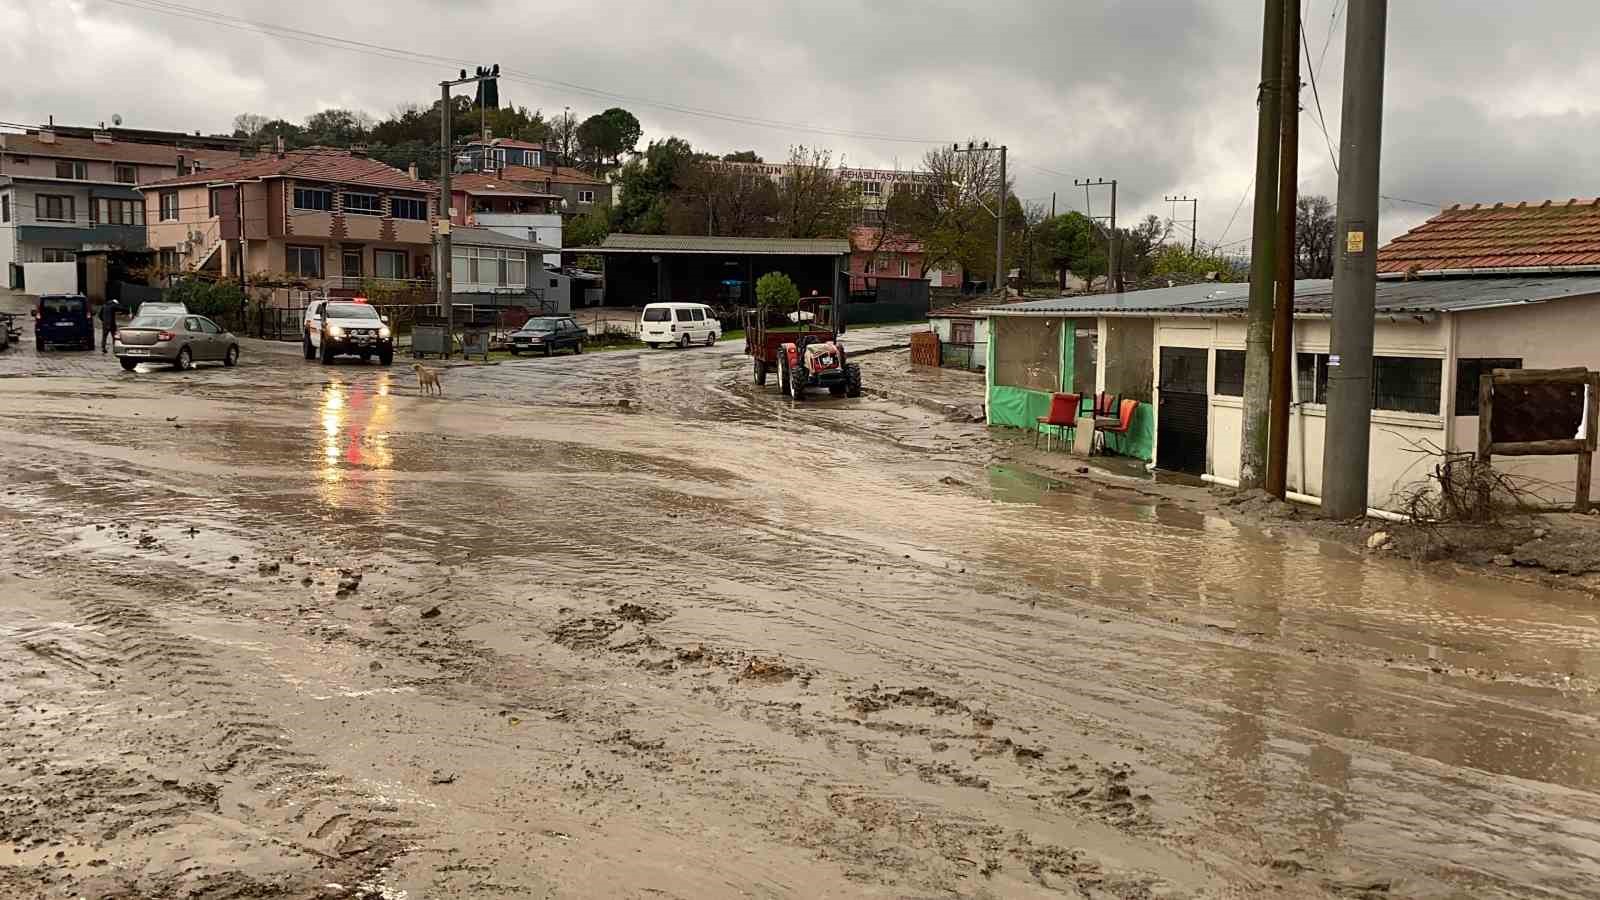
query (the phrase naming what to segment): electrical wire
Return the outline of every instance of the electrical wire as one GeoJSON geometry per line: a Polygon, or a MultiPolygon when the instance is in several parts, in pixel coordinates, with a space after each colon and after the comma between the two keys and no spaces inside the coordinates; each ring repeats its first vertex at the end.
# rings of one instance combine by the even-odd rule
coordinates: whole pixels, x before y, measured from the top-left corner
{"type": "MultiPolygon", "coordinates": [[[[478,64],[469,60],[392,47],[247,19],[159,0],[103,0],[111,4],[239,30],[252,31],[320,46],[363,53],[394,61],[425,65],[442,64],[453,68],[474,67],[478,64]]],[[[556,79],[542,78],[528,73],[502,68],[499,78],[574,92],[598,98],[625,102],[703,118],[762,128],[847,137],[860,140],[931,145],[950,143],[945,140],[819,126],[729,113],[616,92],[556,79]]]]}
{"type": "MultiPolygon", "coordinates": [[[[1253,182],[1247,182],[1247,186],[1238,203],[1227,225],[1222,232],[1221,241],[1225,241],[1242,208],[1253,189],[1253,182]]],[[[1226,245],[1219,242],[1218,247],[1226,245]]]]}
{"type": "Polygon", "coordinates": [[[1302,22],[1301,33],[1302,43],[1304,47],[1310,82],[1313,92],[1319,127],[1324,138],[1336,176],[1339,171],[1339,164],[1334,149],[1334,143],[1329,134],[1320,98],[1316,74],[1316,66],[1311,63],[1310,49],[1306,32],[1302,22]]]}

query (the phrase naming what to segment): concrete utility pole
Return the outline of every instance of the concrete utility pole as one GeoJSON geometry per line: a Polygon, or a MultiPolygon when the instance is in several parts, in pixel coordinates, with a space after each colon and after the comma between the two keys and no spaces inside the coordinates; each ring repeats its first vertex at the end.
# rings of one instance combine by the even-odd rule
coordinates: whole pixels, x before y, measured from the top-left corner
{"type": "Polygon", "coordinates": [[[1195,256],[1197,249],[1198,198],[1188,198],[1185,194],[1178,197],[1164,197],[1165,201],[1175,204],[1182,203],[1188,203],[1192,205],[1191,237],[1191,256],[1195,256]]]}
{"type": "MultiPolygon", "coordinates": [[[[1118,290],[1117,273],[1118,240],[1117,225],[1117,202],[1118,180],[1114,179],[1108,181],[1102,178],[1090,179],[1075,179],[1074,184],[1085,188],[1087,204],[1090,187],[1109,185],[1111,190],[1110,232],[1108,236],[1108,260],[1107,289],[1108,293],[1118,290]]],[[[1091,213],[1089,219],[1094,219],[1091,213]]]]}
{"type": "Polygon", "coordinates": [[[1333,310],[1323,474],[1323,512],[1328,518],[1343,519],[1364,515],[1367,510],[1376,271],[1376,245],[1386,34],[1387,0],[1350,0],[1346,39],[1337,218],[1338,256],[1335,263],[1333,310]]]}
{"type": "Polygon", "coordinates": [[[1052,191],[1051,211],[1050,215],[1052,219],[1056,217],[1057,203],[1057,199],[1056,192],[1052,191]]]}
{"type": "Polygon", "coordinates": [[[1268,451],[1266,491],[1279,499],[1286,498],[1290,410],[1295,354],[1294,348],[1295,252],[1297,222],[1299,117],[1301,0],[1285,0],[1281,76],[1280,166],[1278,190],[1279,241],[1276,250],[1276,298],[1274,306],[1268,451]]]}
{"type": "Polygon", "coordinates": [[[1252,238],[1252,272],[1250,277],[1240,467],[1240,489],[1255,489],[1263,487],[1267,465],[1269,401],[1271,380],[1272,333],[1276,235],[1277,179],[1279,172],[1279,152],[1281,91],[1277,88],[1282,62],[1284,0],[1265,0],[1261,82],[1258,88],[1258,139],[1252,238]]]}
{"type": "Polygon", "coordinates": [[[498,77],[499,65],[495,64],[490,71],[469,77],[464,69],[460,71],[460,77],[453,81],[441,81],[441,125],[440,212],[436,235],[439,254],[437,278],[437,298],[446,319],[447,331],[446,335],[445,358],[449,359],[453,354],[453,266],[452,241],[450,232],[453,216],[451,189],[451,176],[453,166],[451,88],[459,85],[491,80],[498,77]]]}

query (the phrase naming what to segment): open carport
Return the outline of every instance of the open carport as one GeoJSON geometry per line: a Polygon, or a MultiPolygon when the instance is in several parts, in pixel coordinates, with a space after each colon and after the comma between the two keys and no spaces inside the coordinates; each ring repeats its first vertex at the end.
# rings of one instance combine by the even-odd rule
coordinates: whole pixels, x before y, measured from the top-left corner
{"type": "Polygon", "coordinates": [[[768,272],[784,272],[796,283],[802,295],[833,296],[847,267],[850,247],[847,240],[619,234],[611,234],[600,247],[582,251],[602,256],[605,266],[604,304],[610,306],[635,306],[662,301],[700,302],[715,306],[754,306],[756,280],[768,272]]]}

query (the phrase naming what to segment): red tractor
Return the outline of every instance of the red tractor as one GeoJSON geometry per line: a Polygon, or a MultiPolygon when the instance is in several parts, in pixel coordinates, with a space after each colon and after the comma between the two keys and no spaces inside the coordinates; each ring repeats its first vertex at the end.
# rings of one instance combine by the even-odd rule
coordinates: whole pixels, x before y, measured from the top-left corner
{"type": "Polygon", "coordinates": [[[802,299],[797,310],[786,317],[788,321],[781,324],[770,322],[761,310],[747,311],[745,315],[746,353],[752,357],[755,384],[765,385],[769,371],[777,374],[780,390],[796,400],[803,400],[807,386],[826,387],[833,396],[858,397],[861,392],[860,366],[848,362],[845,351],[834,330],[833,299],[814,296],[802,299]]]}

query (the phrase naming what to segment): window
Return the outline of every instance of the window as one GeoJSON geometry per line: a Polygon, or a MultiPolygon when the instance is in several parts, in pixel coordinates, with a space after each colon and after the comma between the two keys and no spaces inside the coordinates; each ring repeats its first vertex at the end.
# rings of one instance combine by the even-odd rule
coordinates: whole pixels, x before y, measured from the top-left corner
{"type": "Polygon", "coordinates": [[[218,334],[222,333],[221,327],[211,320],[200,316],[197,320],[202,331],[209,334],[218,334]]]}
{"type": "Polygon", "coordinates": [[[642,320],[646,322],[665,322],[670,321],[671,313],[668,308],[655,307],[645,309],[642,315],[642,320]]]}
{"type": "Polygon", "coordinates": [[[900,273],[901,277],[910,277],[910,263],[909,259],[905,257],[901,257],[899,261],[900,265],[900,273]]]}
{"type": "Polygon", "coordinates": [[[1246,352],[1238,350],[1230,350],[1218,349],[1216,353],[1214,395],[1242,397],[1243,393],[1246,352]]]}
{"type": "Polygon", "coordinates": [[[77,254],[74,250],[65,248],[42,248],[42,261],[49,263],[74,262],[77,254]]]}
{"type": "Polygon", "coordinates": [[[28,156],[24,155],[13,155],[9,158],[11,163],[19,165],[28,165],[30,160],[28,156]]]}
{"type": "Polygon", "coordinates": [[[698,308],[691,310],[692,321],[696,322],[703,322],[705,318],[704,311],[698,308]]]}
{"type": "Polygon", "coordinates": [[[59,179],[85,180],[87,177],[86,164],[82,162],[63,160],[58,160],[55,164],[55,177],[59,179]]]}
{"type": "Polygon", "coordinates": [[[1377,409],[1438,415],[1440,411],[1443,361],[1436,358],[1391,357],[1379,356],[1374,358],[1374,387],[1373,408],[1377,409]]]}
{"type": "Polygon", "coordinates": [[[408,277],[408,256],[404,251],[375,250],[375,274],[381,278],[390,278],[403,279],[408,277]]]}
{"type": "Polygon", "coordinates": [[[595,192],[592,190],[578,190],[578,203],[593,203],[595,199],[595,192]]]}
{"type": "Polygon", "coordinates": [[[1328,355],[1316,353],[1298,353],[1296,358],[1297,394],[1299,402],[1321,404],[1326,403],[1327,384],[1328,378],[1327,369],[1328,355]]]}
{"type": "Polygon", "coordinates": [[[286,271],[290,274],[300,277],[318,279],[322,278],[322,251],[320,247],[290,245],[286,247],[286,271]]]}
{"type": "Polygon", "coordinates": [[[135,165],[118,164],[114,166],[114,180],[119,183],[133,184],[137,183],[137,169],[135,165]]]}
{"type": "Polygon", "coordinates": [[[0,196],[0,222],[11,222],[11,199],[10,195],[0,196]]]}
{"type": "Polygon", "coordinates": [[[37,218],[42,221],[65,222],[71,222],[75,220],[74,198],[70,196],[36,195],[36,208],[37,218]]]}
{"type": "Polygon", "coordinates": [[[428,204],[426,200],[396,197],[391,199],[392,216],[395,218],[415,220],[426,220],[428,216],[428,204]]]}
{"type": "Polygon", "coordinates": [[[382,200],[378,195],[362,193],[345,192],[343,196],[343,209],[346,214],[377,216],[382,214],[382,200]]]}
{"type": "Polygon", "coordinates": [[[1458,360],[1458,366],[1456,383],[1455,416],[1479,416],[1479,386],[1480,376],[1490,374],[1496,369],[1519,369],[1523,367],[1521,358],[1464,358],[1458,360]]]}
{"type": "Polygon", "coordinates": [[[208,217],[215,218],[220,216],[221,210],[221,189],[213,189],[208,192],[208,217]]]}
{"type": "Polygon", "coordinates": [[[111,199],[97,199],[94,207],[95,221],[102,224],[130,226],[143,226],[145,222],[145,208],[142,201],[111,199]]]}
{"type": "Polygon", "coordinates": [[[881,197],[883,192],[883,183],[874,181],[866,181],[861,182],[862,188],[862,195],[870,197],[881,197]]]}
{"type": "Polygon", "coordinates": [[[975,324],[970,321],[958,321],[952,323],[952,331],[951,344],[972,347],[975,342],[975,324]]]}
{"type": "Polygon", "coordinates": [[[512,287],[525,286],[527,282],[526,264],[526,254],[521,251],[507,251],[507,258],[505,263],[506,271],[506,282],[512,287]]]}
{"type": "Polygon", "coordinates": [[[324,211],[332,211],[332,191],[324,189],[295,187],[293,198],[293,208],[299,210],[324,211]]]}
{"type": "Polygon", "coordinates": [[[179,195],[177,191],[162,191],[159,195],[159,221],[175,221],[179,219],[179,195]]]}
{"type": "Polygon", "coordinates": [[[164,248],[159,251],[159,264],[161,269],[168,271],[176,271],[179,267],[179,262],[178,255],[175,248],[164,248]]]}

